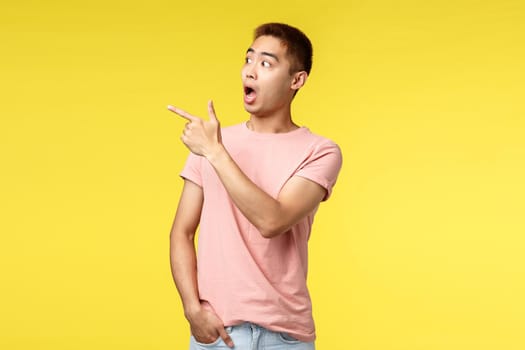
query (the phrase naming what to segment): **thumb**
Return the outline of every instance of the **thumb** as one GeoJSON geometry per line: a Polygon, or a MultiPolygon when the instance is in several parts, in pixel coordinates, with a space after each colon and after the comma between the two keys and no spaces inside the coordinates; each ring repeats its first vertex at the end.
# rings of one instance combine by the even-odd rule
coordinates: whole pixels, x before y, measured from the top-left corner
{"type": "Polygon", "coordinates": [[[208,113],[211,121],[219,122],[216,116],[212,100],[209,100],[208,105],[208,113]]]}
{"type": "Polygon", "coordinates": [[[225,343],[231,348],[235,347],[234,346],[234,344],[231,338],[227,332],[226,331],[224,327],[221,327],[218,329],[220,336],[224,342],[225,343]]]}

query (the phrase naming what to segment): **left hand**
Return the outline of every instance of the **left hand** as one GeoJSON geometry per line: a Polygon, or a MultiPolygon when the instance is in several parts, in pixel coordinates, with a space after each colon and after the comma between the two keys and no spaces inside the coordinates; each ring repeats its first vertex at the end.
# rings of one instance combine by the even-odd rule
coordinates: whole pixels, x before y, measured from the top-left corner
{"type": "Polygon", "coordinates": [[[202,156],[207,157],[216,152],[222,143],[220,127],[220,124],[215,114],[212,100],[208,101],[208,108],[209,120],[205,121],[198,117],[192,115],[183,110],[168,104],[168,109],[177,114],[188,121],[181,136],[181,140],[192,153],[202,156]]]}

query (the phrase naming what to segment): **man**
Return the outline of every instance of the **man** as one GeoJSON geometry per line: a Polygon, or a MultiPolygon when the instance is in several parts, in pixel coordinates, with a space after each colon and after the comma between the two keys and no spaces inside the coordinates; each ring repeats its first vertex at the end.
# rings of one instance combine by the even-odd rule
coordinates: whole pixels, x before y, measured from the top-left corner
{"type": "Polygon", "coordinates": [[[298,29],[281,23],[269,23],[257,27],[252,45],[246,51],[246,60],[241,72],[244,91],[244,106],[250,116],[247,122],[221,129],[211,101],[208,105],[209,120],[205,121],[176,107],[167,108],[188,120],[181,139],[191,152],[181,174],[184,185],[170,235],[170,253],[172,273],[191,329],[190,349],[224,349],[231,346],[237,349],[314,349],[315,332],[310,299],[306,284],[307,268],[307,244],[314,216],[320,203],[329,197],[341,166],[341,151],[335,143],[295,124],[291,116],[291,104],[298,90],[304,86],[311,69],[312,47],[308,38],[298,29]],[[194,238],[199,226],[198,255],[195,251],[194,238]]]}

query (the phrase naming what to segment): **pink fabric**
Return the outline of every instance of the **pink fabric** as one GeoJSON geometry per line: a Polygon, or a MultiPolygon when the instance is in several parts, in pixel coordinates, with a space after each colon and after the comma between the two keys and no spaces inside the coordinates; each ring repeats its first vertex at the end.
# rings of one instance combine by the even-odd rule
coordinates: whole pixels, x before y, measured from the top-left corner
{"type": "MultiPolygon", "coordinates": [[[[199,295],[204,305],[212,308],[224,322],[225,326],[235,325],[244,322],[252,322],[274,331],[287,332],[301,341],[315,341],[315,328],[312,316],[311,302],[306,283],[307,273],[307,246],[314,215],[317,209],[294,226],[290,231],[271,239],[265,239],[234,205],[211,165],[206,159],[191,153],[180,176],[195,183],[203,188],[204,202],[200,220],[197,263],[199,295]]],[[[244,123],[222,129],[222,137],[225,148],[244,173],[260,188],[275,198],[290,177],[299,176],[312,180],[326,189],[325,200],[329,197],[342,163],[340,148],[330,140],[314,134],[304,127],[285,133],[255,133],[244,123]]]]}

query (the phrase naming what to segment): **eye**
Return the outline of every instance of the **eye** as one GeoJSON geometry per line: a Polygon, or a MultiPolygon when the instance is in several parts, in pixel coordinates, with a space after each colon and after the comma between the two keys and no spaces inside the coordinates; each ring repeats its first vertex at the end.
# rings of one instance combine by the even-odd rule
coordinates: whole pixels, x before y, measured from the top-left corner
{"type": "Polygon", "coordinates": [[[252,63],[252,59],[248,57],[245,58],[245,63],[252,63]]]}
{"type": "Polygon", "coordinates": [[[271,66],[271,64],[267,61],[263,61],[262,63],[263,67],[266,67],[267,68],[271,66]]]}

